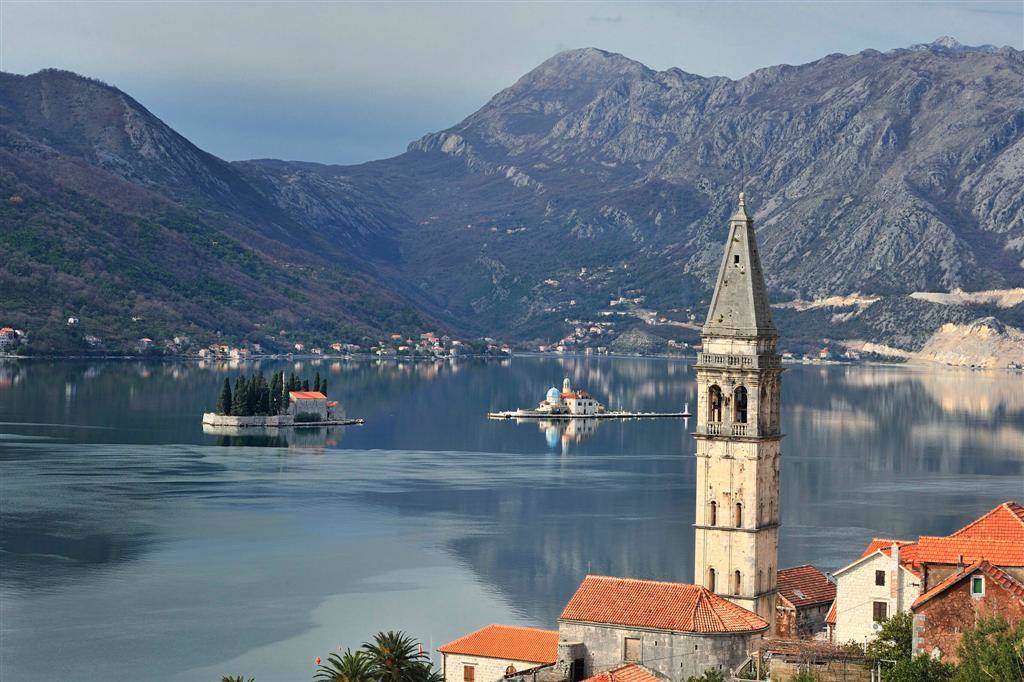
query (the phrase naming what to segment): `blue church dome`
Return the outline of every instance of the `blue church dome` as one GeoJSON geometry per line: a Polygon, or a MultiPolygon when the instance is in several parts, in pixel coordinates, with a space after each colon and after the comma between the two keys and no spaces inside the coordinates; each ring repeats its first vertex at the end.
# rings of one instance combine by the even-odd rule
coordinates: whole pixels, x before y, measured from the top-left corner
{"type": "Polygon", "coordinates": [[[556,403],[560,401],[560,393],[556,387],[552,387],[547,391],[546,398],[550,403],[556,403]]]}

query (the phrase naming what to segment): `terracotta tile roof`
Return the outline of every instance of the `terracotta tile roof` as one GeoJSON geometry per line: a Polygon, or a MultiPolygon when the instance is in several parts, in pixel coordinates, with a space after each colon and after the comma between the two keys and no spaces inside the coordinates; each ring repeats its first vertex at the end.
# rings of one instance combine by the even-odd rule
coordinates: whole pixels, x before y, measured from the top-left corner
{"type": "Polygon", "coordinates": [[[860,558],[866,557],[880,550],[886,556],[891,556],[891,548],[894,543],[900,548],[900,565],[912,573],[916,576],[920,577],[920,563],[918,559],[918,543],[913,541],[878,538],[874,538],[869,544],[862,554],[860,558]]]}
{"type": "Polygon", "coordinates": [[[289,391],[289,397],[293,400],[326,400],[326,396],[322,392],[314,391],[289,391]]]}
{"type": "Polygon", "coordinates": [[[777,586],[780,594],[788,600],[792,605],[797,607],[821,603],[834,600],[836,595],[836,585],[829,580],[824,573],[809,564],[797,567],[782,569],[777,572],[777,586]]]}
{"type": "Polygon", "coordinates": [[[560,620],[581,621],[685,632],[706,633],[724,633],[755,632],[767,629],[768,623],[760,617],[701,586],[688,584],[587,575],[561,614],[560,620]]]}
{"type": "Polygon", "coordinates": [[[947,537],[982,538],[989,540],[998,540],[1024,542],[1024,507],[1014,501],[1008,501],[996,507],[984,515],[947,537]]]}
{"type": "Polygon", "coordinates": [[[624,665],[596,675],[587,678],[582,682],[664,682],[663,678],[660,677],[645,667],[641,665],[633,663],[624,665]]]}
{"type": "Polygon", "coordinates": [[[1024,585],[1006,572],[993,565],[988,560],[980,560],[966,567],[961,571],[953,574],[917,598],[911,606],[912,611],[957,584],[968,576],[980,571],[1005,589],[1019,598],[1024,605],[1024,585]]]}
{"type": "Polygon", "coordinates": [[[554,663],[557,659],[557,653],[559,634],[557,630],[553,630],[492,624],[438,648],[441,653],[463,654],[507,660],[543,663],[554,663]]]}
{"type": "Polygon", "coordinates": [[[836,625],[837,617],[837,602],[838,601],[834,600],[827,615],[826,614],[825,623],[828,625],[836,625]]]}
{"type": "Polygon", "coordinates": [[[972,562],[982,559],[986,559],[999,566],[1024,566],[1024,539],[1017,541],[993,540],[970,536],[940,537],[922,536],[918,544],[917,561],[921,563],[956,564],[962,562],[972,562]]]}
{"type": "Polygon", "coordinates": [[[895,543],[901,548],[901,555],[903,552],[903,548],[909,545],[917,544],[913,541],[879,538],[873,538],[862,554],[861,558],[865,557],[879,550],[887,550],[891,549],[891,545],[895,543]]]}

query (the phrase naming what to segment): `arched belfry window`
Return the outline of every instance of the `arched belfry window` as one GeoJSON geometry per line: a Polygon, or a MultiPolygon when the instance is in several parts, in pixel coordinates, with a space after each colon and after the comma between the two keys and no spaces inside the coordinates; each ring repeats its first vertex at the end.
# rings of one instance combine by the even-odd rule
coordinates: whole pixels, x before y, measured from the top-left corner
{"type": "Polygon", "coordinates": [[[708,422],[722,422],[722,393],[721,388],[717,385],[712,385],[708,390],[708,422]]]}
{"type": "Polygon", "coordinates": [[[709,568],[708,573],[708,589],[713,592],[717,591],[716,590],[716,572],[714,568],[709,568]]]}
{"type": "Polygon", "coordinates": [[[739,595],[741,591],[741,573],[739,570],[735,570],[734,578],[733,595],[739,595]]]}
{"type": "Polygon", "coordinates": [[[713,526],[717,525],[717,502],[713,501],[710,504],[709,525],[713,526]]]}
{"type": "Polygon", "coordinates": [[[744,386],[740,386],[735,389],[734,396],[734,412],[735,416],[734,421],[737,423],[747,423],[747,414],[748,394],[747,390],[744,386]]]}
{"type": "Polygon", "coordinates": [[[735,508],[734,527],[743,527],[743,507],[742,503],[736,503],[735,508]]]}

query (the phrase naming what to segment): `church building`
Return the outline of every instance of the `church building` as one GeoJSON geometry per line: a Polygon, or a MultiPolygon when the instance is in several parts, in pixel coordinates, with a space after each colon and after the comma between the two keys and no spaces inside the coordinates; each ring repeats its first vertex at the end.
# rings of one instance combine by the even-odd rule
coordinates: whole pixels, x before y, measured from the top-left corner
{"type": "Polygon", "coordinates": [[[781,361],[775,350],[778,335],[771,318],[769,303],[756,244],[753,222],[746,210],[745,196],[741,193],[737,210],[731,218],[723,257],[702,336],[703,346],[696,365],[698,400],[697,429],[697,471],[695,533],[695,582],[774,623],[776,607],[776,578],[779,518],[779,462],[781,434],[779,428],[781,361]]]}

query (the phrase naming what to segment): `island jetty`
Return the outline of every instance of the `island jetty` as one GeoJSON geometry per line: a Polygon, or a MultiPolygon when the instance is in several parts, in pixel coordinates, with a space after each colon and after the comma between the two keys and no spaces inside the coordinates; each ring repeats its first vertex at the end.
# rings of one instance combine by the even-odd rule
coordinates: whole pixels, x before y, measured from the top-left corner
{"type": "Polygon", "coordinates": [[[688,410],[677,412],[648,412],[610,411],[585,390],[572,390],[570,379],[566,377],[563,381],[562,391],[552,386],[536,408],[493,412],[486,414],[491,419],[535,419],[558,420],[595,419],[635,419],[658,418],[684,418],[689,416],[688,410]]]}
{"type": "Polygon", "coordinates": [[[311,387],[309,379],[303,380],[291,373],[286,380],[283,371],[273,374],[269,383],[262,373],[255,373],[250,376],[240,375],[236,378],[233,389],[229,379],[225,377],[215,411],[203,413],[202,422],[203,426],[224,427],[286,428],[293,427],[357,425],[365,422],[360,418],[349,418],[337,401],[330,400],[327,395],[327,383],[317,373],[311,387]]]}

